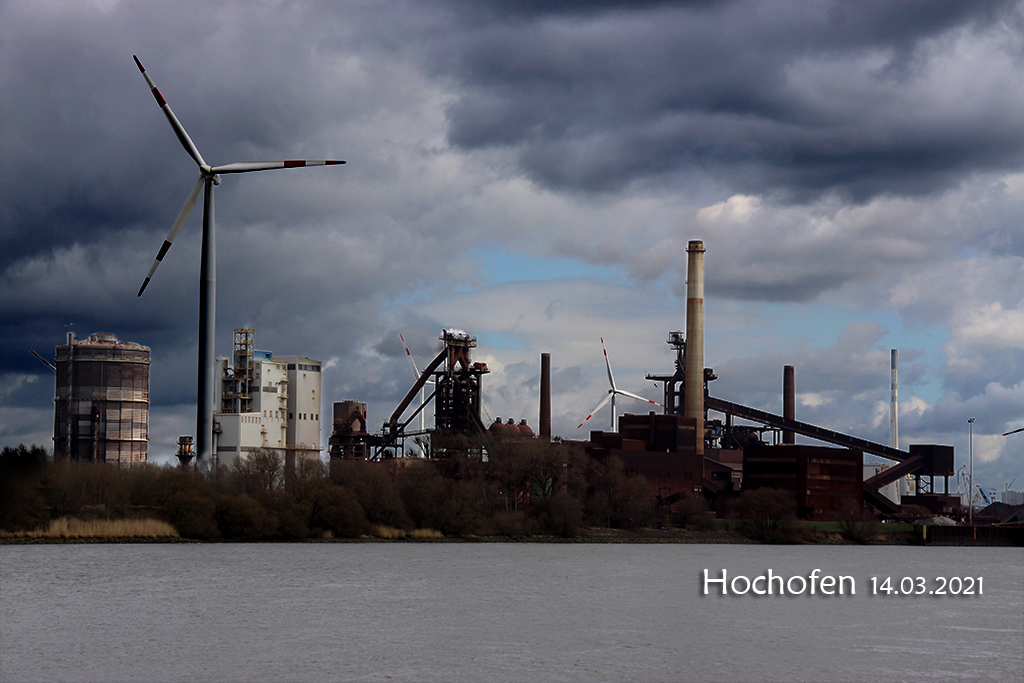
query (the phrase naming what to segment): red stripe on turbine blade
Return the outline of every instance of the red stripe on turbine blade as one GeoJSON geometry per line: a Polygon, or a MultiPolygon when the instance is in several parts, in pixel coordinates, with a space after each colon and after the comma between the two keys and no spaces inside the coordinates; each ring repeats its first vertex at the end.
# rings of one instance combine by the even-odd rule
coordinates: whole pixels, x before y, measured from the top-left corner
{"type": "Polygon", "coordinates": [[[166,102],[157,88],[153,86],[152,92],[156,100],[161,108],[166,106],[166,102]]]}
{"type": "Polygon", "coordinates": [[[166,240],[165,240],[160,249],[156,257],[156,261],[162,261],[162,259],[168,250],[171,246],[171,242],[166,240]]]}
{"type": "Polygon", "coordinates": [[[302,167],[306,166],[306,160],[287,160],[283,162],[285,168],[302,167]]]}
{"type": "Polygon", "coordinates": [[[150,281],[150,277],[146,277],[137,295],[137,297],[141,297],[141,296],[148,285],[150,281]]]}
{"type": "Polygon", "coordinates": [[[346,161],[342,160],[328,160],[323,163],[326,165],[335,165],[346,164],[346,161]]]}
{"type": "Polygon", "coordinates": [[[133,55],[133,58],[137,65],[140,70],[140,72],[145,73],[145,69],[136,55],[133,55]]]}

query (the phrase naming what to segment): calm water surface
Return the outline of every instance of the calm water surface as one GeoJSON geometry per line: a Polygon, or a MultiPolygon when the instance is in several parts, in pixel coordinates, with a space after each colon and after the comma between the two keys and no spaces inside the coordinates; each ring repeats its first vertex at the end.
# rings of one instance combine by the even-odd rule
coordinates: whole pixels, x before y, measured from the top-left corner
{"type": "Polygon", "coordinates": [[[1024,671],[1024,549],[710,545],[375,543],[349,544],[46,545],[0,547],[0,680],[5,681],[817,681],[1021,681],[1024,671]],[[824,574],[853,576],[856,595],[770,596],[702,594],[703,571],[755,577],[771,569],[775,574],[807,576],[816,567],[824,574]],[[984,577],[983,596],[872,596],[870,577],[925,577],[933,590],[936,576],[984,577]]]}

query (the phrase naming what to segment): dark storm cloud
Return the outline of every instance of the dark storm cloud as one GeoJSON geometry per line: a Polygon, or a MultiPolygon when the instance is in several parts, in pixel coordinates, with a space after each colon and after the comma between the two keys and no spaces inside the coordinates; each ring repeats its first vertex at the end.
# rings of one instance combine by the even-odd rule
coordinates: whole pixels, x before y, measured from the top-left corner
{"type": "MultiPolygon", "coordinates": [[[[948,397],[930,396],[918,423],[938,431],[962,409],[1011,421],[1020,401],[991,385],[1019,383],[1024,367],[1009,330],[1024,329],[1017,279],[1022,193],[1015,180],[977,173],[1017,164],[1024,135],[1020,6],[1006,2],[480,2],[82,2],[0,3],[0,369],[6,441],[51,429],[53,376],[27,350],[50,356],[67,333],[109,332],[152,348],[153,453],[169,453],[194,416],[200,208],[186,224],[142,300],[134,296],[197,173],[149,93],[130,55],[136,52],[208,161],[341,157],[347,167],[230,177],[217,189],[219,353],[228,352],[234,327],[255,327],[257,347],[282,355],[300,354],[324,360],[324,401],[354,399],[370,403],[371,424],[380,424],[412,384],[397,331],[403,331],[421,368],[436,354],[440,328],[457,325],[482,338],[478,356],[492,363],[484,400],[492,411],[534,419],[538,349],[554,352],[555,421],[569,433],[607,388],[598,339],[608,338],[618,382],[643,392],[645,367],[628,369],[627,358],[654,358],[669,369],[662,333],[681,326],[685,239],[706,239],[709,299],[805,302],[829,296],[859,311],[894,301],[901,318],[946,328],[958,310],[1002,304],[987,317],[963,315],[946,358],[907,364],[908,383],[918,366],[948,397]],[[602,266],[559,273],[564,279],[487,288],[480,246],[500,262],[510,253],[602,266]],[[983,252],[972,275],[949,285],[966,245],[1004,253],[1001,277],[983,252]],[[526,348],[487,349],[486,338],[516,341],[526,348]],[[643,286],[679,276],[675,294],[643,286]],[[623,280],[600,281],[620,268],[623,280]]],[[[855,325],[825,350],[785,333],[763,345],[729,332],[714,392],[731,400],[777,410],[781,364],[797,362],[802,416],[818,423],[885,440],[876,404],[886,400],[889,337],[879,328],[855,325]]],[[[502,278],[529,280],[512,258],[498,270],[502,278]]]]}
{"type": "MultiPolygon", "coordinates": [[[[344,40],[351,28],[337,26],[334,14],[311,15],[296,6],[243,3],[113,3],[0,4],[0,153],[0,347],[4,371],[37,379],[5,397],[5,405],[32,405],[28,392],[53,383],[29,349],[50,357],[69,331],[81,338],[99,330],[152,347],[152,399],[157,407],[194,398],[197,287],[201,202],[175,241],[144,298],[134,295],[198,173],[166,122],[131,56],[137,53],[206,159],[214,164],[248,160],[346,157],[333,132],[374,100],[359,95],[384,81],[338,85],[333,52],[322,53],[313,47],[329,33],[331,40],[344,40]]],[[[332,325],[345,326],[349,349],[375,317],[365,299],[381,290],[364,272],[380,262],[379,255],[357,244],[334,253],[323,249],[323,232],[345,220],[349,204],[338,202],[340,172],[328,181],[293,177],[276,173],[277,185],[254,178],[227,177],[217,193],[221,275],[219,349],[230,348],[231,327],[263,323],[261,339],[276,351],[326,357],[332,325]],[[348,288],[349,302],[336,314],[337,298],[324,294],[323,273],[332,272],[331,284],[348,288]],[[294,341],[294,330],[300,326],[316,343],[294,341]]],[[[373,234],[373,223],[353,227],[351,234],[373,234]]],[[[403,269],[394,258],[374,274],[403,269]]],[[[367,50],[368,71],[376,64],[367,50]]]]}
{"type": "Polygon", "coordinates": [[[464,91],[450,107],[450,142],[466,149],[506,147],[516,150],[523,168],[534,181],[551,188],[608,191],[698,168],[724,180],[738,192],[773,192],[800,199],[834,189],[860,200],[882,193],[920,194],[955,183],[963,172],[1006,168],[1020,162],[1024,127],[1019,120],[988,111],[965,95],[963,107],[935,113],[926,102],[916,102],[912,86],[943,87],[942,83],[926,83],[935,40],[963,31],[984,34],[1008,25],[1020,27],[1021,17],[1015,3],[988,1],[948,3],[860,2],[796,2],[652,3],[639,8],[630,3],[526,4],[496,2],[488,6],[501,21],[480,21],[482,10],[470,11],[469,30],[452,36],[435,55],[436,69],[456,74],[464,91]],[[855,111],[839,98],[817,96],[822,83],[802,81],[800,66],[809,62],[834,65],[838,78],[863,79],[855,111]],[[861,59],[878,54],[884,62],[866,72],[861,59]]]}

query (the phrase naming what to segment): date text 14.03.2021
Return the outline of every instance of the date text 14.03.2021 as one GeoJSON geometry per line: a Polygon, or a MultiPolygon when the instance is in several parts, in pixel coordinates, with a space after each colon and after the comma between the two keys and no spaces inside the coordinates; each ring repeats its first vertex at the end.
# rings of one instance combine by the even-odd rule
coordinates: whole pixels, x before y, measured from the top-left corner
{"type": "Polygon", "coordinates": [[[871,595],[962,595],[967,596],[983,594],[983,577],[943,577],[939,576],[930,581],[923,577],[871,577],[871,595]]]}

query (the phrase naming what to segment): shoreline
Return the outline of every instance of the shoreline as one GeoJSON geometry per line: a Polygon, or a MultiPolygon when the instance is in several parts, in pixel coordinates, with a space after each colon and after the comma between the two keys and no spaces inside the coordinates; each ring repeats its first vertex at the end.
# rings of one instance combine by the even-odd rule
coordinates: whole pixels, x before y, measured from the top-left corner
{"type": "Polygon", "coordinates": [[[568,537],[548,535],[439,536],[421,537],[412,534],[397,536],[362,535],[357,537],[255,538],[224,538],[200,539],[175,536],[88,535],[78,536],[37,536],[6,534],[0,537],[0,545],[79,544],[143,544],[147,543],[180,544],[282,543],[291,544],[313,543],[320,544],[343,543],[534,543],[557,544],[691,544],[714,545],[814,545],[943,547],[950,546],[999,547],[1024,547],[1024,529],[998,529],[998,534],[977,532],[991,527],[953,527],[960,532],[952,533],[945,527],[919,527],[911,529],[878,530],[859,539],[852,539],[836,531],[810,527],[795,526],[768,538],[752,538],[735,529],[650,529],[630,530],[590,527],[568,537]]]}
{"type": "Polygon", "coordinates": [[[0,537],[0,545],[79,544],[112,543],[220,544],[243,543],[331,544],[336,543],[534,543],[559,544],[691,544],[726,545],[915,545],[905,532],[892,535],[899,538],[879,538],[863,543],[841,538],[838,534],[814,534],[813,539],[807,536],[774,542],[753,539],[735,531],[647,530],[630,531],[611,529],[591,529],[569,537],[542,535],[520,536],[465,536],[426,538],[387,538],[364,536],[347,538],[253,539],[199,539],[176,537],[138,537],[122,536],[52,537],[8,536],[0,537]]]}

